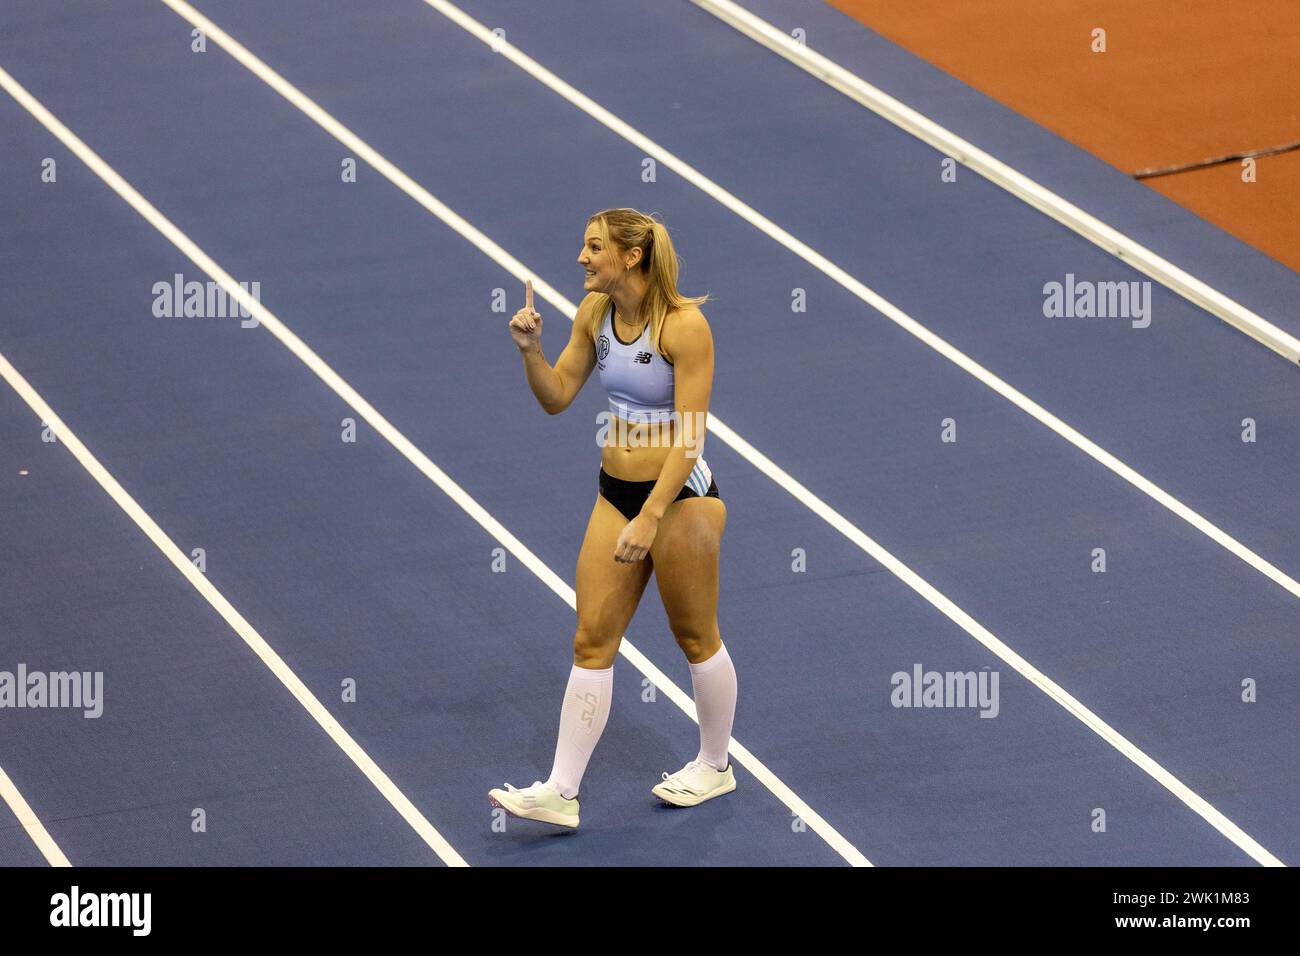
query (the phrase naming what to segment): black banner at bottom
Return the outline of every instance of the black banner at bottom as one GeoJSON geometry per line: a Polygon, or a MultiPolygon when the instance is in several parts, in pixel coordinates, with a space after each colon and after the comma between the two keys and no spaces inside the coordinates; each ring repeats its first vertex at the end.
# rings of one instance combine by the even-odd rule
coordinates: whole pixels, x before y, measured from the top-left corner
{"type": "Polygon", "coordinates": [[[1268,869],[781,869],[505,869],[485,867],[466,870],[435,868],[351,869],[0,869],[0,919],[6,939],[68,936],[81,943],[157,940],[210,942],[276,938],[334,943],[408,933],[485,929],[492,934],[485,944],[524,942],[574,918],[583,923],[661,916],[679,930],[707,916],[710,924],[761,931],[773,922],[813,920],[821,933],[832,926],[865,933],[920,933],[926,942],[993,932],[1001,937],[1052,932],[1064,937],[1172,938],[1183,944],[1194,935],[1225,944],[1288,927],[1299,886],[1290,870],[1268,869]]]}

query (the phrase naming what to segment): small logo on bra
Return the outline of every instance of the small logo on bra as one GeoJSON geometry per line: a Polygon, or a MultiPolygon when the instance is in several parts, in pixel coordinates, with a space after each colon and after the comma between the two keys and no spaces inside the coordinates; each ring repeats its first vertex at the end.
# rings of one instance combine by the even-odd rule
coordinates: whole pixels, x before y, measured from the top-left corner
{"type": "Polygon", "coordinates": [[[608,357],[610,349],[610,345],[608,337],[602,334],[598,337],[597,346],[598,358],[602,361],[608,357]]]}
{"type": "Polygon", "coordinates": [[[652,356],[650,352],[638,352],[634,358],[634,362],[640,364],[650,364],[652,356]]]}

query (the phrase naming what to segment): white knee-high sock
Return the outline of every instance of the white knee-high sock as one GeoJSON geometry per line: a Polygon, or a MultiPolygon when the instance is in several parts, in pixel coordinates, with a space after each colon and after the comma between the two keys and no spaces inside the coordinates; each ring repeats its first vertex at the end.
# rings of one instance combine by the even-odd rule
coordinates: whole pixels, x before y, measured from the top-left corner
{"type": "Polygon", "coordinates": [[[558,737],[552,772],[546,783],[557,788],[566,799],[573,799],[577,795],[587,764],[606,725],[611,706],[613,666],[603,669],[586,669],[575,665],[571,671],[562,707],[558,737]]]}
{"type": "Polygon", "coordinates": [[[724,643],[713,656],[701,663],[689,663],[700,731],[700,749],[697,758],[719,770],[725,769],[728,762],[728,749],[737,698],[737,683],[735,670],[724,643]]]}

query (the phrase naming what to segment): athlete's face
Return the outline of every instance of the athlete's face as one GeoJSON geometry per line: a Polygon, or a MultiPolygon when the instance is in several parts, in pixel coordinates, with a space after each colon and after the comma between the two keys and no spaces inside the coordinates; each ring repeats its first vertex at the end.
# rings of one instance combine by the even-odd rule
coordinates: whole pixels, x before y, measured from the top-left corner
{"type": "Polygon", "coordinates": [[[617,263],[600,234],[596,226],[593,224],[588,227],[584,236],[583,246],[577,261],[585,271],[584,278],[584,289],[589,292],[606,292],[611,288],[618,275],[617,263]]]}
{"type": "MultiPolygon", "coordinates": [[[[606,244],[596,225],[592,223],[586,231],[582,249],[577,260],[584,270],[584,289],[589,292],[599,292],[610,293],[625,277],[626,267],[616,249],[606,244]]],[[[639,250],[635,249],[631,251],[633,257],[639,257],[639,250]]]]}

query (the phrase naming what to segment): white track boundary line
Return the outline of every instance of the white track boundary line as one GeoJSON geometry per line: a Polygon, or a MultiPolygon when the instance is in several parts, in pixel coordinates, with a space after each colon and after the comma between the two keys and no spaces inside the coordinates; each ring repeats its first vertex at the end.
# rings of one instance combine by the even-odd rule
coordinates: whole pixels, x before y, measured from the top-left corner
{"type": "Polygon", "coordinates": [[[0,796],[13,812],[19,823],[52,867],[70,867],[71,863],[55,842],[2,767],[0,767],[0,796]]]}
{"type": "MultiPolygon", "coordinates": [[[[365,775],[380,793],[448,866],[467,866],[463,859],[335,719],[282,659],[132,497],[122,487],[6,358],[0,353],[0,375],[54,433],[56,437],[109,496],[135,523],[149,539],[245,642],[337,745],[365,775]]],[[[16,85],[7,72],[0,68],[0,84],[31,111],[28,102],[17,95],[16,85]]]]}
{"type": "MultiPolygon", "coordinates": [[[[933,605],[937,609],[1132,761],[1250,856],[1265,865],[1284,865],[1234,823],[1011,649],[903,563],[710,413],[709,430],[933,605]]],[[[461,218],[215,24],[180,0],[162,0],[219,44],[226,52],[365,160],[394,184],[519,280],[533,279],[535,289],[573,321],[577,307],[480,231],[461,218]]],[[[482,509],[368,405],[364,406],[393,434],[381,432],[445,491],[452,487],[481,513],[482,509]]],[[[673,685],[639,651],[632,660],[696,720],[693,702],[673,685]]],[[[335,379],[334,373],[276,319],[270,330],[287,336],[335,379]]],[[[223,274],[228,291],[250,310],[261,305],[223,274]]],[[[533,556],[483,511],[484,516],[501,532],[497,539],[533,556]]],[[[574,607],[573,591],[556,578],[552,588],[562,595],[574,607]]],[[[773,789],[798,814],[817,828],[783,793],[773,789]]],[[[732,752],[758,761],[732,739],[732,752]]],[[[784,793],[795,796],[781,783],[784,793]]]]}
{"type": "MultiPolygon", "coordinates": [[[[577,594],[568,585],[388,421],[322,359],[82,141],[0,67],[0,84],[25,108],[136,211],[222,288],[398,451],[575,611],[577,594]]],[[[0,374],[7,379],[110,494],[253,648],[408,820],[445,859],[465,863],[346,734],[249,625],[84,448],[0,354],[0,374]]],[[[745,768],[845,860],[854,866],[871,866],[869,860],[739,742],[732,738],[729,751],[745,768]]],[[[698,724],[693,700],[624,637],[620,652],[698,724]]],[[[203,32],[219,43],[229,39],[211,23],[203,32]]],[[[536,282],[538,292],[549,287],[536,282]]]]}
{"type": "Polygon", "coordinates": [[[1300,362],[1300,340],[1077,206],[817,52],[801,44],[765,20],[731,0],[689,0],[697,6],[903,130],[974,171],[1006,191],[1206,311],[1272,349],[1293,363],[1300,362]]]}
{"type": "MultiPolygon", "coordinates": [[[[0,357],[0,375],[52,431],[70,453],[267,666],[344,753],[352,760],[381,794],[448,866],[468,865],[371,758],[339,724],[282,659],[132,497],[119,484],[2,353],[0,357]]],[[[0,85],[128,201],[132,202],[120,187],[135,192],[0,67],[0,85]]],[[[223,273],[223,283],[231,282],[223,273]]]]}
{"type": "MultiPolygon", "coordinates": [[[[645,136],[446,0],[422,0],[590,116],[665,165],[756,228],[799,256],[916,338],[1186,522],[1299,599],[1300,583],[1018,390],[842,269],[657,143],[645,136]]],[[[178,11],[188,6],[179,0],[161,0],[178,11]]]]}

